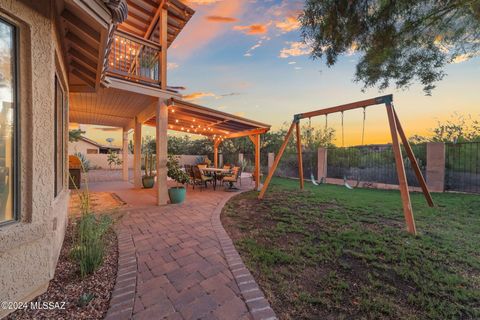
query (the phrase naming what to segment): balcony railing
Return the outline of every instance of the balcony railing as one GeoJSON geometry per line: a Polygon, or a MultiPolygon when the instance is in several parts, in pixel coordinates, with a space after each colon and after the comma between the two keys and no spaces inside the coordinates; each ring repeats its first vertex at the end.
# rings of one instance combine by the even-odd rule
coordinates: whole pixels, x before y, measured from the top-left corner
{"type": "Polygon", "coordinates": [[[109,54],[107,74],[132,81],[155,86],[160,86],[160,78],[159,57],[161,50],[161,46],[154,42],[123,32],[117,30],[114,35],[109,54]]]}

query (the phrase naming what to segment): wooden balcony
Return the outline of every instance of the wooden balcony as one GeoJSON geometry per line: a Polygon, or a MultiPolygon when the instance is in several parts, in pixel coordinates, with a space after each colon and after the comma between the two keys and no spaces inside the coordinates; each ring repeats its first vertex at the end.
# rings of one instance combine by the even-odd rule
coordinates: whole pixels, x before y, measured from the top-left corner
{"type": "Polygon", "coordinates": [[[160,62],[162,49],[160,44],[154,42],[122,31],[115,31],[108,58],[108,66],[106,70],[107,75],[114,77],[147,85],[157,87],[161,87],[161,76],[162,68],[160,62]]]}

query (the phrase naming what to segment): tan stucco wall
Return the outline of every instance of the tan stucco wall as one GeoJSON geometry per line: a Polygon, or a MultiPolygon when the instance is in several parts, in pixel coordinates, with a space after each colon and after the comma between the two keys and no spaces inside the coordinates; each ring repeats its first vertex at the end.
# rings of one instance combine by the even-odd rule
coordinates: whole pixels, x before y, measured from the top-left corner
{"type": "Polygon", "coordinates": [[[78,140],[80,141],[72,142],[68,142],[68,154],[72,155],[78,152],[83,153],[81,154],[87,155],[87,149],[93,149],[97,150],[97,154],[99,152],[99,148],[93,145],[92,144],[82,140],[78,140]]]}
{"type": "MultiPolygon", "coordinates": [[[[22,301],[29,300],[46,289],[48,282],[53,276],[64,235],[67,218],[68,188],[64,188],[58,197],[54,198],[54,78],[56,70],[65,87],[65,75],[62,58],[57,44],[54,21],[49,1],[30,1],[0,0],[0,15],[18,25],[20,32],[20,119],[21,141],[20,157],[21,167],[21,198],[20,221],[0,226],[0,301],[22,301]]],[[[0,317],[6,314],[7,310],[0,310],[0,317]]],[[[65,173],[64,180],[67,186],[67,177],[65,173]]]]}

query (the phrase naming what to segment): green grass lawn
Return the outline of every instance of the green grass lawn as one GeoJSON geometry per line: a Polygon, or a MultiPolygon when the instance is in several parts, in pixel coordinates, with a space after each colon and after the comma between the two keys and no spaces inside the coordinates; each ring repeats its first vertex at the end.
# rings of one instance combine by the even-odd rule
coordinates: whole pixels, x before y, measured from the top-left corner
{"type": "Polygon", "coordinates": [[[412,194],[412,202],[418,233],[416,237],[406,232],[399,191],[392,191],[361,189],[349,190],[340,186],[327,185],[315,186],[308,183],[304,191],[298,191],[298,181],[277,178],[273,180],[264,200],[256,200],[257,192],[248,192],[236,196],[227,203],[222,214],[222,222],[250,270],[266,294],[278,316],[285,319],[480,319],[480,196],[457,194],[432,194],[437,207],[429,209],[421,193],[412,194]]]}

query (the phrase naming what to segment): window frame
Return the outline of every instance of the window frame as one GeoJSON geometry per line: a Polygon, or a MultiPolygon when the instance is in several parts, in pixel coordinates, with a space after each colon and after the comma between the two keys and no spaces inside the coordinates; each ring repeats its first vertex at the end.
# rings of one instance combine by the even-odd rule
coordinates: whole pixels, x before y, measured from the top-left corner
{"type": "Polygon", "coordinates": [[[13,111],[12,147],[12,169],[11,173],[12,183],[12,220],[0,221],[0,226],[2,226],[20,221],[21,217],[21,194],[20,189],[21,177],[20,173],[21,161],[22,161],[20,153],[21,148],[20,144],[21,140],[20,129],[20,100],[19,96],[20,88],[20,35],[18,24],[2,15],[0,15],[0,22],[9,25],[12,29],[13,34],[12,37],[13,42],[12,49],[12,58],[13,56],[12,70],[13,74],[12,78],[13,86],[12,84],[13,96],[12,102],[14,106],[13,111]]]}
{"type": "Polygon", "coordinates": [[[66,158],[65,154],[66,150],[66,137],[65,139],[66,131],[65,127],[66,121],[66,91],[63,85],[60,77],[56,71],[54,78],[54,127],[54,195],[54,199],[58,197],[65,189],[66,184],[65,181],[66,163],[66,158]],[[60,89],[61,95],[61,106],[57,106],[57,101],[58,89],[60,89]],[[58,156],[58,152],[61,151],[61,156],[59,160],[58,156]],[[61,124],[57,123],[59,119],[61,119],[61,124]],[[61,185],[58,184],[59,180],[61,181],[61,185]],[[61,128],[61,132],[59,132],[58,128],[61,128]],[[57,170],[60,169],[60,172],[57,170]]]}

